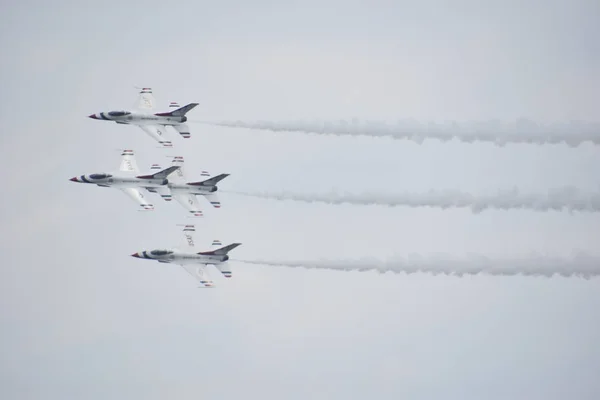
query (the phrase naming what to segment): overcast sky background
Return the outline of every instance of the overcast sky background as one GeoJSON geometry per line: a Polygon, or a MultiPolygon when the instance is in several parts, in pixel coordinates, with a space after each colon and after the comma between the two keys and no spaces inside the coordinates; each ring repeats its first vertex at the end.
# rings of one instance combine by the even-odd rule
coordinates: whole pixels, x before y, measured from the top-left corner
{"type": "MultiPolygon", "coordinates": [[[[182,208],[154,197],[154,213],[136,212],[136,204],[118,191],[68,182],[71,176],[118,169],[120,148],[134,148],[141,169],[155,162],[166,163],[165,154],[185,156],[189,175],[199,177],[201,169],[232,174],[220,186],[231,190],[359,191],[422,191],[447,188],[476,193],[512,187],[534,192],[569,184],[591,192],[599,189],[600,147],[469,144],[321,136],[192,125],[192,138],[186,141],[172,133],[174,150],[159,149],[141,129],[88,119],[90,113],[131,107],[137,99],[136,86],[151,86],[159,104],[199,102],[189,119],[368,119],[467,120],[529,118],[535,121],[598,120],[600,84],[600,4],[596,1],[371,1],[71,2],[2,2],[0,17],[2,133],[0,147],[5,182],[0,217],[0,305],[0,397],[8,399],[116,398],[274,398],[549,399],[598,399],[600,280],[479,276],[466,278],[292,269],[234,264],[234,277],[227,281],[211,268],[216,290],[202,290],[180,267],[147,262],[128,256],[141,249],[176,245],[180,239],[178,223],[189,223],[182,208]]],[[[586,214],[487,211],[476,216],[469,211],[320,205],[223,196],[221,210],[206,209],[207,218],[197,223],[198,241],[243,242],[232,256],[249,259],[345,259],[445,252],[456,256],[478,253],[493,257],[523,256],[536,252],[565,257],[579,249],[599,256],[600,215],[586,214]]]]}

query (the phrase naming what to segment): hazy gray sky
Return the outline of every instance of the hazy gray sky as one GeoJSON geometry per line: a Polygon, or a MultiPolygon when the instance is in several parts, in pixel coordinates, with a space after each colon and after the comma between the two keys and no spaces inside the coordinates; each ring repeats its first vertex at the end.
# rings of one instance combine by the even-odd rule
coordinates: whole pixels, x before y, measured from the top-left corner
{"type": "MultiPolygon", "coordinates": [[[[533,399],[598,399],[600,281],[596,280],[405,275],[292,269],[234,264],[234,277],[227,281],[211,269],[217,289],[200,291],[182,268],[137,260],[128,255],[143,248],[178,244],[180,224],[189,222],[180,206],[154,200],[156,212],[140,213],[129,199],[117,191],[68,182],[73,175],[117,169],[120,149],[134,148],[140,167],[167,160],[165,154],[186,156],[188,172],[232,173],[220,187],[232,190],[358,191],[371,190],[390,192],[453,189],[476,193],[514,187],[533,192],[568,185],[591,191],[599,190],[600,146],[546,146],[400,142],[389,139],[324,137],[194,125],[190,141],[173,136],[174,150],[159,149],[140,129],[86,119],[90,113],[133,106],[137,95],[133,86],[151,86],[159,103],[199,101],[189,119],[382,119],[412,118],[427,121],[531,118],[536,121],[599,121],[600,5],[597,1],[433,1],[164,2],[24,2],[2,5],[0,36],[2,90],[0,159],[7,173],[1,214],[0,249],[5,254],[0,270],[0,397],[9,399],[120,398],[290,398],[533,399]]],[[[491,257],[516,257],[534,252],[565,256],[579,249],[599,256],[600,215],[491,210],[476,216],[466,210],[334,206],[223,196],[222,210],[206,209],[207,219],[196,224],[200,240],[242,241],[236,258],[310,259],[445,253],[459,256],[477,252],[491,257]]]]}

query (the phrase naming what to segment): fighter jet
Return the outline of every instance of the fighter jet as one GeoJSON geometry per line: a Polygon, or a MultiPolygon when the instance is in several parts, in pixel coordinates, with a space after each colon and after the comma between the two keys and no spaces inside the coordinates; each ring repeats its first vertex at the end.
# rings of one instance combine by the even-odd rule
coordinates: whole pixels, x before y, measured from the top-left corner
{"type": "Polygon", "coordinates": [[[109,173],[97,173],[86,175],[77,176],[69,179],[74,182],[87,183],[95,184],[102,187],[114,187],[121,190],[139,204],[142,209],[140,210],[150,211],[154,210],[154,205],[148,202],[143,193],[144,189],[161,194],[161,196],[166,196],[170,195],[167,177],[180,167],[172,166],[162,170],[156,165],[151,166],[151,173],[147,175],[140,175],[135,158],[133,150],[123,150],[121,157],[121,163],[118,171],[109,173]]]}
{"type": "Polygon", "coordinates": [[[169,109],[176,108],[168,112],[152,113],[155,105],[155,101],[151,88],[144,88],[140,91],[137,104],[134,107],[137,111],[124,111],[126,110],[103,112],[89,115],[89,118],[108,121],[113,121],[119,124],[126,124],[137,125],[145,132],[157,141],[164,147],[171,148],[173,143],[166,138],[166,126],[171,126],[185,138],[190,138],[190,130],[186,122],[188,118],[184,115],[199,104],[197,103],[191,103],[185,106],[181,107],[176,103],[172,102],[169,109]]]}
{"type": "Polygon", "coordinates": [[[193,235],[195,231],[195,225],[184,225],[182,243],[177,247],[169,249],[163,249],[147,250],[134,253],[130,256],[137,258],[155,260],[162,263],[171,263],[181,266],[200,283],[200,287],[209,288],[215,286],[206,269],[207,266],[213,264],[227,279],[232,276],[231,268],[228,262],[229,259],[228,252],[241,245],[241,243],[235,243],[222,247],[221,242],[217,240],[213,241],[212,250],[197,252],[195,246],[193,235]]]}
{"type": "MultiPolygon", "coordinates": [[[[218,191],[217,183],[230,175],[228,174],[221,174],[201,181],[193,182],[188,182],[186,178],[184,167],[184,158],[181,156],[175,156],[172,160],[172,167],[178,167],[169,178],[168,186],[172,197],[161,196],[168,201],[172,198],[179,202],[192,216],[197,217],[203,216],[199,202],[196,196],[200,195],[205,197],[214,208],[221,208],[221,202],[216,192],[218,191]]],[[[206,171],[202,171],[201,176],[208,177],[211,175],[206,171]]]]}

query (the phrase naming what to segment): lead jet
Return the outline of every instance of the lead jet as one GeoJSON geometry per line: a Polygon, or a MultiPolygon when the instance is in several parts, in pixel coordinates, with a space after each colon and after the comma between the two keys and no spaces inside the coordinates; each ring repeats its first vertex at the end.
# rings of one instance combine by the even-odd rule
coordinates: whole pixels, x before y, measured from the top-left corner
{"type": "Polygon", "coordinates": [[[153,113],[155,105],[155,100],[151,88],[144,88],[140,91],[137,104],[133,107],[137,110],[131,111],[116,111],[102,112],[89,115],[89,118],[108,121],[113,121],[119,124],[124,124],[137,125],[145,132],[154,139],[160,143],[162,147],[172,148],[172,142],[166,138],[166,126],[171,126],[185,138],[190,138],[190,131],[185,114],[198,105],[198,103],[191,103],[185,106],[181,107],[176,103],[170,103],[170,109],[176,108],[167,112],[153,113]]]}
{"type": "Polygon", "coordinates": [[[217,240],[213,241],[211,250],[197,252],[193,236],[195,231],[195,225],[184,225],[182,243],[176,247],[168,249],[162,249],[146,250],[134,253],[130,256],[137,258],[153,260],[163,263],[171,263],[181,266],[200,283],[200,287],[209,288],[215,286],[206,269],[208,265],[214,265],[227,279],[232,276],[231,268],[228,262],[229,259],[228,252],[241,245],[241,243],[235,243],[222,247],[221,242],[217,240]]]}
{"type": "MultiPolygon", "coordinates": [[[[218,189],[217,184],[230,174],[221,174],[201,181],[193,182],[189,182],[186,178],[184,167],[184,158],[181,156],[174,156],[172,162],[172,167],[178,167],[169,178],[168,186],[171,196],[160,195],[167,201],[174,199],[180,203],[193,217],[200,217],[203,215],[197,196],[204,196],[214,208],[221,208],[221,203],[219,197],[216,193],[218,189]]],[[[208,172],[202,171],[201,176],[206,177],[211,176],[208,172]]]]}
{"type": "Polygon", "coordinates": [[[139,204],[141,211],[150,211],[154,210],[154,205],[149,202],[145,197],[143,192],[148,191],[156,192],[162,195],[169,195],[168,181],[167,177],[179,168],[178,166],[171,166],[163,170],[155,164],[151,168],[151,173],[146,175],[141,175],[136,162],[133,150],[124,150],[121,155],[121,163],[118,171],[107,173],[96,173],[78,176],[69,179],[74,182],[95,184],[101,187],[111,187],[118,188],[139,204]]]}

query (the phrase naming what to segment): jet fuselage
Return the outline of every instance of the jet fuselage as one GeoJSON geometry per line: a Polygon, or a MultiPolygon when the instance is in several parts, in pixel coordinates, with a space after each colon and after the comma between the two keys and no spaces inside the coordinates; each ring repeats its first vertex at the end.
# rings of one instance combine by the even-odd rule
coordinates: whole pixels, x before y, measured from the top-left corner
{"type": "Polygon", "coordinates": [[[74,182],[87,183],[95,184],[99,186],[112,187],[118,187],[123,188],[132,187],[136,188],[141,187],[162,187],[168,185],[168,179],[143,179],[132,176],[117,176],[111,174],[101,173],[95,174],[83,175],[69,179],[74,182]]]}
{"type": "Polygon", "coordinates": [[[218,190],[217,186],[198,186],[186,184],[177,184],[169,182],[168,185],[169,189],[174,192],[182,192],[197,195],[204,195],[216,192],[218,190]]]}
{"type": "Polygon", "coordinates": [[[157,124],[164,125],[178,125],[187,122],[187,116],[163,116],[155,114],[124,111],[111,111],[109,112],[102,112],[90,115],[89,118],[100,120],[112,121],[121,124],[146,125],[153,125],[157,124]]]}
{"type": "Polygon", "coordinates": [[[142,251],[132,254],[132,256],[138,258],[154,260],[165,263],[188,264],[208,264],[217,265],[230,259],[228,255],[206,255],[194,253],[185,253],[175,249],[172,250],[160,250],[142,251]]]}

